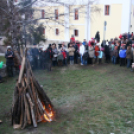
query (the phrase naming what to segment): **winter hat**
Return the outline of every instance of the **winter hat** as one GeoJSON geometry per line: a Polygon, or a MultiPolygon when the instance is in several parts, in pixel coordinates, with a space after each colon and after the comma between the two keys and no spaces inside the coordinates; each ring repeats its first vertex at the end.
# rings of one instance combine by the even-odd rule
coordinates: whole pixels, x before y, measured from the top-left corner
{"type": "Polygon", "coordinates": [[[13,49],[12,48],[11,46],[7,46],[7,50],[9,49],[13,49]]]}

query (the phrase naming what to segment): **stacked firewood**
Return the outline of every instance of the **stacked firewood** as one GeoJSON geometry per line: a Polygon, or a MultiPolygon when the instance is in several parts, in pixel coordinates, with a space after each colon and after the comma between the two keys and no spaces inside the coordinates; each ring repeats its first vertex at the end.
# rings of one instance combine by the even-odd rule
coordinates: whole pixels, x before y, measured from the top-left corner
{"type": "Polygon", "coordinates": [[[47,121],[49,122],[53,120],[54,118],[54,111],[53,106],[50,100],[44,91],[42,87],[41,87],[36,79],[33,74],[31,68],[29,61],[27,60],[25,56],[22,59],[21,67],[19,77],[17,81],[13,96],[12,113],[12,124],[15,129],[18,128],[24,129],[27,125],[32,125],[35,127],[37,127],[37,123],[43,121],[47,121]]]}

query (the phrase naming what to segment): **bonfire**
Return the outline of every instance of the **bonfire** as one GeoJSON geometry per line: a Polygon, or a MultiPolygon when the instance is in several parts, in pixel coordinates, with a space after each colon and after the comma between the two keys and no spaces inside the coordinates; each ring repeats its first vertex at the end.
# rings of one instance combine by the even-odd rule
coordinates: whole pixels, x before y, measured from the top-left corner
{"type": "Polygon", "coordinates": [[[38,82],[34,76],[29,62],[26,58],[26,56],[25,55],[22,59],[20,73],[19,72],[19,77],[16,84],[13,96],[12,113],[12,124],[14,129],[20,128],[23,129],[28,125],[33,125],[33,127],[37,127],[37,123],[40,122],[50,122],[54,120],[55,116],[55,114],[53,106],[49,98],[46,94],[43,89],[38,82]]]}

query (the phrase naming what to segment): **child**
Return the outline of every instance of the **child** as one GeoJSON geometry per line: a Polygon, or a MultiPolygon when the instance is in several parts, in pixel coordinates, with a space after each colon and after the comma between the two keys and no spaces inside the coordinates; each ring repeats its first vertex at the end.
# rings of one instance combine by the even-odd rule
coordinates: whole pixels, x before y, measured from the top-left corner
{"type": "Polygon", "coordinates": [[[126,53],[125,44],[123,44],[122,43],[121,48],[119,52],[120,62],[120,66],[125,65],[126,53]]]}
{"type": "Polygon", "coordinates": [[[71,43],[70,46],[68,50],[69,53],[70,65],[73,65],[74,63],[74,55],[75,49],[71,43]]]}
{"type": "Polygon", "coordinates": [[[98,58],[100,49],[100,47],[99,49],[100,43],[97,43],[95,47],[95,63],[97,63],[98,58]]]}

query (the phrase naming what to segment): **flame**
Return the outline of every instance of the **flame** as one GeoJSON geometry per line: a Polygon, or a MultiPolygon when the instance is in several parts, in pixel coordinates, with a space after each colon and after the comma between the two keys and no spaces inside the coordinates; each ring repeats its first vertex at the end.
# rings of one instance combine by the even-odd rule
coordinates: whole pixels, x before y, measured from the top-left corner
{"type": "MultiPolygon", "coordinates": [[[[46,121],[51,122],[52,121],[52,118],[54,114],[53,114],[52,110],[51,113],[48,113],[47,111],[46,112],[47,112],[47,115],[46,114],[44,114],[44,117],[46,121]],[[48,116],[47,116],[48,115],[48,116]],[[48,117],[49,116],[49,117],[48,117]]],[[[49,105],[50,108],[51,110],[51,106],[49,105]]],[[[44,109],[46,109],[44,105],[44,109]]]]}

